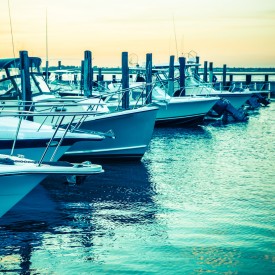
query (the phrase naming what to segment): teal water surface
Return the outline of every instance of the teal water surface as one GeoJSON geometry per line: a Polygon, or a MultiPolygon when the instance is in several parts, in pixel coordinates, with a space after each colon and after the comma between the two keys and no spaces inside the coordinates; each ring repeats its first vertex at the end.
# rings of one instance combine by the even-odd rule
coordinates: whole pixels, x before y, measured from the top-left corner
{"type": "Polygon", "coordinates": [[[5,274],[275,274],[274,232],[275,226],[275,159],[275,102],[268,107],[251,112],[249,121],[245,123],[234,123],[223,126],[205,126],[193,128],[179,128],[155,129],[150,147],[140,164],[109,164],[103,165],[106,172],[100,175],[91,176],[80,186],[66,185],[63,178],[50,178],[34,190],[0,220],[0,273],[5,274]]]}

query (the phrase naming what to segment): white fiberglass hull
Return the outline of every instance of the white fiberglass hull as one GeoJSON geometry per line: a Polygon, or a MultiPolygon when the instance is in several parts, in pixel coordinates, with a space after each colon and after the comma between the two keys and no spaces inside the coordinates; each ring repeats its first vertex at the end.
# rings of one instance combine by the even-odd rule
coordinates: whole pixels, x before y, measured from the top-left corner
{"type": "Polygon", "coordinates": [[[24,159],[2,155],[0,155],[1,162],[0,167],[0,217],[4,215],[8,211],[16,204],[25,196],[36,186],[49,175],[54,175],[58,174],[65,175],[89,175],[103,172],[101,165],[90,164],[76,165],[74,166],[69,164],[69,166],[65,165],[58,165],[44,164],[39,166],[34,162],[32,160],[24,159]],[[11,162],[15,161],[11,164],[3,164],[5,160],[11,162]]]}
{"type": "Polygon", "coordinates": [[[153,131],[158,108],[154,107],[146,107],[140,107],[140,108],[121,111],[113,113],[104,114],[87,119],[81,126],[80,129],[85,129],[93,131],[98,131],[105,132],[112,130],[114,134],[115,138],[106,138],[102,141],[90,145],[82,142],[73,146],[65,153],[64,157],[71,159],[84,159],[125,160],[131,159],[132,160],[137,160],[141,159],[147,149],[151,139],[153,131]]]}
{"type": "Polygon", "coordinates": [[[208,83],[202,83],[194,78],[189,76],[187,81],[186,79],[186,90],[185,88],[186,95],[208,96],[216,96],[230,101],[234,108],[238,109],[245,105],[247,100],[252,96],[252,92],[250,91],[236,91],[216,90],[208,83]]]}
{"type": "Polygon", "coordinates": [[[252,92],[218,92],[214,93],[211,93],[212,97],[213,96],[215,95],[225,99],[229,100],[231,104],[232,104],[234,108],[239,109],[243,107],[246,103],[247,100],[252,96],[252,92]]]}
{"type": "Polygon", "coordinates": [[[220,98],[214,97],[171,97],[169,102],[167,104],[163,103],[159,103],[155,102],[154,104],[159,107],[157,114],[156,121],[156,125],[169,125],[169,126],[185,124],[192,124],[197,123],[202,121],[205,116],[210,110],[218,100],[220,98]]]}
{"type": "MultiPolygon", "coordinates": [[[[38,131],[40,124],[32,121],[22,120],[14,147],[13,155],[22,155],[27,158],[35,160],[40,160],[54,132],[52,127],[45,125],[38,131]]],[[[85,134],[67,133],[60,146],[56,149],[58,143],[64,132],[65,131],[60,129],[55,138],[49,147],[44,157],[44,161],[57,161],[73,144],[84,141],[88,143],[94,144],[94,140],[102,141],[103,137],[97,135],[85,134]]],[[[0,117],[0,154],[10,155],[12,151],[14,140],[17,130],[19,119],[14,117],[0,117]]]]}
{"type": "Polygon", "coordinates": [[[18,175],[14,174],[10,175],[6,175],[0,176],[0,218],[7,212],[24,197],[35,187],[48,175],[44,174],[20,174],[18,175]]]}
{"type": "Polygon", "coordinates": [[[238,109],[244,106],[245,105],[247,100],[252,96],[252,92],[248,91],[237,92],[221,91],[214,90],[213,88],[205,87],[198,87],[197,89],[193,88],[192,89],[188,88],[186,90],[186,94],[194,94],[198,96],[207,96],[223,98],[230,101],[234,108],[238,109]]]}

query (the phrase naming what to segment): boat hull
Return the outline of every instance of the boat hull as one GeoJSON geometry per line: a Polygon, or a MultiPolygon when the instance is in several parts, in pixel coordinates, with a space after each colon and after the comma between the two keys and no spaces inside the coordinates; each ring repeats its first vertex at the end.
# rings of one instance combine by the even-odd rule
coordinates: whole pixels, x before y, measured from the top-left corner
{"type": "Polygon", "coordinates": [[[89,163],[73,164],[61,162],[51,162],[38,165],[35,161],[28,159],[4,155],[0,154],[0,217],[6,213],[35,187],[49,175],[59,175],[82,176],[88,176],[90,175],[104,172],[101,165],[98,165],[89,163]]]}
{"type": "Polygon", "coordinates": [[[61,159],[79,161],[90,159],[88,160],[118,161],[135,160],[140,160],[146,151],[150,142],[152,136],[158,108],[154,107],[145,107],[147,106],[135,109],[125,110],[123,111],[96,116],[82,123],[80,129],[87,130],[105,132],[112,130],[114,134],[115,138],[110,138],[106,137],[103,141],[91,144],[83,142],[73,145],[64,155],[61,159]]]}
{"type": "Polygon", "coordinates": [[[194,78],[190,78],[187,84],[186,93],[186,95],[207,96],[223,98],[230,101],[231,105],[235,108],[238,109],[244,106],[245,105],[247,100],[252,96],[252,92],[250,91],[235,91],[219,90],[215,90],[213,87],[206,83],[202,83],[198,82],[194,78]]]}
{"type": "Polygon", "coordinates": [[[159,108],[156,119],[156,126],[169,126],[192,125],[197,124],[202,122],[205,116],[214,105],[217,102],[218,98],[212,97],[172,97],[168,104],[158,104],[159,108]]]}
{"type": "Polygon", "coordinates": [[[14,117],[4,117],[0,119],[0,127],[2,131],[0,133],[0,154],[10,155],[11,153],[14,155],[21,155],[27,158],[39,161],[44,154],[43,161],[57,161],[70,147],[76,143],[84,141],[87,143],[97,143],[93,141],[101,141],[103,137],[96,135],[86,134],[68,133],[59,145],[58,144],[64,133],[64,130],[60,129],[57,133],[55,138],[52,141],[46,152],[45,151],[53,135],[54,131],[52,127],[44,125],[38,132],[40,124],[32,121],[22,120],[17,136],[16,142],[14,144],[14,138],[15,138],[19,120],[14,117]],[[14,148],[13,153],[12,148],[14,148]]]}
{"type": "Polygon", "coordinates": [[[223,92],[215,94],[220,97],[230,101],[230,102],[234,108],[239,109],[243,107],[245,105],[247,100],[252,96],[252,92],[223,92]]]}
{"type": "MultiPolygon", "coordinates": [[[[20,155],[25,157],[26,158],[30,158],[34,160],[38,161],[42,158],[41,157],[45,151],[46,145],[49,140],[20,140],[22,141],[16,143],[16,146],[13,152],[14,157],[15,156],[20,155]],[[32,144],[30,143],[33,142],[32,144]]],[[[54,147],[50,147],[46,153],[44,159],[42,160],[47,161],[56,161],[61,158],[64,153],[71,147],[71,144],[67,146],[60,146],[57,151],[55,155],[54,154],[56,148],[54,147]],[[52,157],[53,155],[53,159],[51,159],[52,157]]],[[[11,154],[11,146],[5,146],[5,144],[11,144],[11,141],[4,142],[2,140],[0,143],[0,154],[4,154],[8,155],[11,154]]]]}
{"type": "Polygon", "coordinates": [[[46,174],[18,174],[19,175],[13,174],[5,175],[0,177],[0,186],[1,190],[0,197],[0,218],[7,212],[23,198],[47,176],[46,174]]]}

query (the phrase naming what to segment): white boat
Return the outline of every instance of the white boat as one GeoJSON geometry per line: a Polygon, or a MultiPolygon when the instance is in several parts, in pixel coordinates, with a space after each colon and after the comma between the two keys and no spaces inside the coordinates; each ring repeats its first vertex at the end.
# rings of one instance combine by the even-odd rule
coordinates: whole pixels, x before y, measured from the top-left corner
{"type": "MultiPolygon", "coordinates": [[[[201,80],[195,73],[196,69],[200,64],[196,63],[195,58],[188,58],[187,60],[185,74],[185,95],[206,96],[212,96],[216,97],[223,98],[230,101],[230,102],[234,108],[239,109],[245,105],[247,100],[251,97],[253,93],[249,90],[237,91],[217,90],[213,88],[213,83],[207,83],[201,80]]],[[[179,77],[179,72],[177,69],[176,73],[179,77]]],[[[178,69],[180,66],[175,67],[178,69]]]]}
{"type": "MultiPolygon", "coordinates": [[[[167,126],[192,125],[201,123],[206,115],[211,109],[214,105],[219,99],[218,97],[204,96],[205,97],[197,96],[175,97],[169,96],[165,89],[155,85],[152,89],[152,101],[151,106],[157,106],[159,110],[158,111],[156,117],[156,126],[167,126]]],[[[146,82],[132,82],[130,85],[131,93],[132,105],[144,104],[146,91],[145,93],[146,82]]],[[[111,92],[115,93],[119,90],[120,84],[113,83],[108,86],[111,92]]],[[[115,104],[108,98],[108,108],[114,108],[115,104]]]]}
{"type": "Polygon", "coordinates": [[[207,114],[218,100],[218,98],[208,96],[210,97],[171,97],[169,101],[168,100],[166,104],[162,104],[157,102],[152,102],[159,107],[159,112],[158,110],[156,121],[156,125],[166,125],[170,126],[174,125],[191,124],[193,125],[202,123],[204,119],[207,114]]]}
{"type": "Polygon", "coordinates": [[[85,133],[72,133],[61,128],[57,129],[53,129],[52,127],[35,122],[22,119],[19,117],[14,117],[4,116],[4,110],[0,115],[0,153],[4,154],[21,155],[38,161],[44,153],[43,160],[46,161],[55,161],[61,158],[62,155],[70,148],[80,143],[92,145],[102,141],[104,137],[100,135],[85,133]]]}
{"type": "Polygon", "coordinates": [[[253,94],[252,92],[247,90],[241,91],[236,91],[216,90],[213,88],[212,83],[206,83],[197,78],[192,74],[191,67],[188,67],[187,71],[186,72],[185,89],[186,95],[207,96],[205,95],[213,96],[226,99],[227,100],[229,100],[233,107],[237,109],[242,108],[246,103],[246,102],[253,94]]]}
{"type": "MultiPolygon", "coordinates": [[[[231,105],[236,109],[243,107],[248,99],[254,94],[247,89],[240,91],[232,90],[234,91],[221,90],[223,89],[217,90],[213,88],[213,83],[207,83],[203,81],[195,73],[196,69],[200,64],[196,63],[195,58],[188,58],[187,60],[185,74],[185,79],[184,96],[198,96],[203,97],[207,96],[220,98],[230,101],[231,105]]],[[[157,74],[157,77],[162,85],[167,85],[168,79],[168,65],[159,65],[156,70],[157,74]]],[[[179,64],[175,64],[175,77],[174,88],[172,92],[169,92],[169,95],[174,97],[179,90],[179,74],[180,76],[179,68],[179,64]]],[[[180,93],[176,96],[184,97],[180,93]]]]}
{"type": "MultiPolygon", "coordinates": [[[[57,107],[50,107],[55,104],[59,104],[61,109],[66,108],[66,111],[79,111],[79,109],[93,111],[95,112],[94,116],[88,115],[84,121],[78,125],[78,130],[82,130],[106,132],[111,130],[114,134],[115,138],[106,138],[102,141],[88,148],[84,146],[79,147],[76,145],[65,154],[68,158],[72,157],[87,160],[87,158],[92,159],[104,159],[119,160],[123,159],[140,160],[146,151],[152,136],[157,112],[158,108],[154,106],[144,106],[139,108],[126,110],[120,110],[116,112],[110,112],[106,104],[98,99],[67,99],[58,98],[52,94],[39,69],[41,62],[41,58],[30,57],[31,75],[31,83],[33,95],[33,101],[36,101],[35,106],[36,110],[41,111],[41,105],[45,104],[45,100],[49,100],[47,110],[60,111],[57,107]]],[[[0,97],[4,99],[16,99],[21,93],[19,63],[19,59],[11,59],[7,60],[0,60],[0,69],[5,70],[6,76],[0,80],[0,87],[4,87],[0,97]],[[10,74],[11,69],[13,72],[13,81],[10,74]]],[[[8,101],[5,101],[5,106],[9,105],[8,101]]],[[[45,122],[50,123],[51,121],[45,122]]]]}
{"type": "Polygon", "coordinates": [[[92,146],[83,146],[83,143],[74,145],[64,155],[64,157],[72,157],[79,160],[90,158],[91,159],[111,160],[113,161],[117,160],[121,161],[128,160],[140,160],[148,148],[153,133],[156,115],[158,108],[144,106],[137,109],[131,109],[113,113],[103,114],[84,121],[81,125],[80,129],[92,129],[96,131],[107,131],[111,129],[114,134],[114,138],[106,138],[100,142],[92,144],[92,146]]]}
{"type": "Polygon", "coordinates": [[[0,154],[0,218],[25,196],[36,186],[49,175],[61,175],[86,176],[103,172],[102,166],[90,163],[74,164],[59,162],[52,162],[40,164],[35,161],[29,159],[6,155],[0,154]]]}

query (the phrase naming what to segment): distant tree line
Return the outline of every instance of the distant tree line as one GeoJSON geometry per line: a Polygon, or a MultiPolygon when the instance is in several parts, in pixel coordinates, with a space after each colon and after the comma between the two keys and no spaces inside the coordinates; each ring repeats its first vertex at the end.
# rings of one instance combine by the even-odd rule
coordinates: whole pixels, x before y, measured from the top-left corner
{"type": "MultiPolygon", "coordinates": [[[[275,67],[264,68],[262,67],[228,67],[227,70],[227,72],[275,72],[275,67]]],[[[61,69],[66,70],[80,70],[80,66],[67,66],[61,65],[61,67],[60,68],[57,66],[51,66],[50,65],[49,70],[56,70],[61,69]]],[[[102,70],[112,71],[116,71],[121,68],[119,67],[101,67],[102,70]]],[[[214,70],[216,72],[222,72],[224,68],[220,67],[215,67],[214,70]]],[[[98,66],[94,66],[93,68],[96,72],[98,70],[98,66]]],[[[203,67],[202,66],[199,70],[200,72],[203,71],[203,67]]]]}

